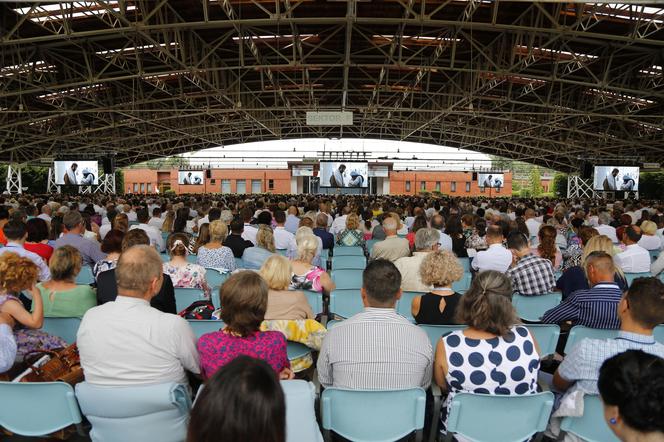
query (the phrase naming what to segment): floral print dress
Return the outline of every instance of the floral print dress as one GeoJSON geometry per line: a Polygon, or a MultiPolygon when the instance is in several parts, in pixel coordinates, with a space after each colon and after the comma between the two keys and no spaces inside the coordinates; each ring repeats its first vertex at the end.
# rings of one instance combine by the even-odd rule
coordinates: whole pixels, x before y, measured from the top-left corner
{"type": "Polygon", "coordinates": [[[199,265],[191,263],[181,266],[174,265],[169,262],[163,263],[163,272],[170,277],[175,288],[194,288],[203,290],[207,298],[209,298],[211,293],[211,289],[208,285],[205,278],[206,269],[199,265]]]}

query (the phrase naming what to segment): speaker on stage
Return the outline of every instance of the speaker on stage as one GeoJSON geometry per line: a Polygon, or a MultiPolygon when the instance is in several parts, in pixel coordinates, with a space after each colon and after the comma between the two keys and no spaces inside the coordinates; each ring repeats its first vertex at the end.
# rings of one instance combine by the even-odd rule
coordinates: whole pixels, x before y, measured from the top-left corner
{"type": "Polygon", "coordinates": [[[206,169],[206,178],[209,179],[211,178],[211,169],[207,168],[209,169],[206,169]]]}
{"type": "Polygon", "coordinates": [[[582,164],[581,178],[584,179],[589,179],[592,177],[593,167],[591,163],[586,161],[585,160],[582,164]]]}
{"type": "Polygon", "coordinates": [[[472,172],[472,179],[473,181],[477,181],[478,177],[478,176],[477,172],[472,172]]]}
{"type": "Polygon", "coordinates": [[[115,161],[114,157],[104,157],[102,158],[103,168],[103,172],[106,174],[110,174],[114,173],[115,165],[114,163],[115,161]]]}

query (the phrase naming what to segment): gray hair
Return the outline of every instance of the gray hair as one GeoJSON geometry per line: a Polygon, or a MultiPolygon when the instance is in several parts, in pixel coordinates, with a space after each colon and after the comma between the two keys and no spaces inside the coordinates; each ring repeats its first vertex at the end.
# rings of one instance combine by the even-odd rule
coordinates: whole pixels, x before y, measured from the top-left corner
{"type": "Polygon", "coordinates": [[[386,230],[392,230],[396,231],[398,227],[395,219],[391,217],[386,217],[383,221],[382,225],[385,231],[386,230]]]}
{"type": "Polygon", "coordinates": [[[415,237],[415,250],[428,250],[433,249],[434,245],[438,244],[440,237],[440,233],[438,230],[430,228],[422,228],[417,231],[415,237]]]}
{"type": "Polygon", "coordinates": [[[609,213],[605,212],[601,212],[598,216],[599,224],[604,225],[609,225],[610,223],[610,217],[609,213]]]}
{"type": "Polygon", "coordinates": [[[230,210],[225,210],[221,211],[220,216],[220,220],[227,224],[231,224],[229,223],[234,219],[233,214],[230,210]]]}

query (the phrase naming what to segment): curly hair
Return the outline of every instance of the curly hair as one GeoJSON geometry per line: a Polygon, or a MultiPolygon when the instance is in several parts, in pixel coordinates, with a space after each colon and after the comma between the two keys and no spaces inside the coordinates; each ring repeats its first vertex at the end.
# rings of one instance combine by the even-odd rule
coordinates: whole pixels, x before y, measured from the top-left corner
{"type": "Polygon", "coordinates": [[[423,284],[436,287],[445,287],[450,285],[454,282],[460,280],[463,275],[463,268],[458,259],[453,252],[445,250],[441,250],[428,253],[420,266],[419,273],[423,284]]]}
{"type": "Polygon", "coordinates": [[[30,259],[19,256],[13,253],[8,252],[0,255],[0,288],[3,293],[18,293],[33,286],[37,280],[39,272],[37,267],[30,259]]]}

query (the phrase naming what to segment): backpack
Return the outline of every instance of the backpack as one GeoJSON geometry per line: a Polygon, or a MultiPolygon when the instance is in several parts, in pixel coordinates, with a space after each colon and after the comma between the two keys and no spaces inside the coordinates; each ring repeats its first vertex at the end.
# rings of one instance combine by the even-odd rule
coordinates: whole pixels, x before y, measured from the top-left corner
{"type": "Polygon", "coordinates": [[[179,316],[189,320],[208,320],[213,319],[212,315],[215,310],[214,305],[210,301],[206,300],[199,300],[201,301],[196,301],[180,312],[179,311],[179,316]]]}

